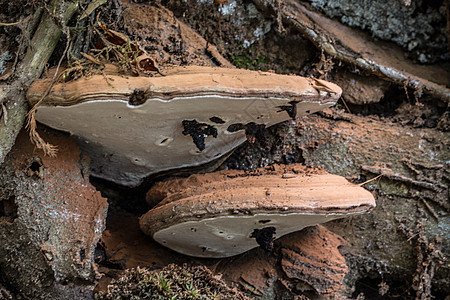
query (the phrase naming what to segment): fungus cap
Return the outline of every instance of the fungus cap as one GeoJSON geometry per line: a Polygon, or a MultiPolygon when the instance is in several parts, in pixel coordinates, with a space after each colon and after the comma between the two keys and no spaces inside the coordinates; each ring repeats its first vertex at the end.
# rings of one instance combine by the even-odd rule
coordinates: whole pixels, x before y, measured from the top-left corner
{"type": "MultiPolygon", "coordinates": [[[[193,66],[173,68],[164,77],[129,77],[114,75],[97,75],[68,82],[55,84],[44,102],[37,109],[36,120],[53,128],[69,132],[79,138],[81,148],[91,157],[92,175],[127,186],[136,186],[147,176],[168,170],[202,165],[226,154],[246,140],[246,128],[253,126],[262,130],[266,127],[294,117],[314,112],[335,104],[341,94],[341,90],[337,85],[316,79],[245,70],[193,66]]],[[[35,82],[28,91],[28,100],[32,106],[42,97],[49,83],[48,79],[35,82]]]]}
{"type": "MultiPolygon", "coordinates": [[[[324,173],[308,174],[302,166],[290,167],[298,173],[266,172],[259,176],[246,175],[238,171],[222,171],[214,174],[194,175],[187,179],[170,180],[154,188],[159,189],[172,186],[172,191],[168,193],[162,202],[140,218],[141,229],[161,244],[183,254],[198,257],[226,257],[239,254],[258,246],[258,234],[263,239],[277,238],[303,228],[336,219],[366,212],[375,207],[375,201],[371,193],[339,176],[324,173]],[[183,188],[177,190],[176,184],[183,188]]],[[[149,191],[154,195],[162,195],[157,191],[149,191]]]]}

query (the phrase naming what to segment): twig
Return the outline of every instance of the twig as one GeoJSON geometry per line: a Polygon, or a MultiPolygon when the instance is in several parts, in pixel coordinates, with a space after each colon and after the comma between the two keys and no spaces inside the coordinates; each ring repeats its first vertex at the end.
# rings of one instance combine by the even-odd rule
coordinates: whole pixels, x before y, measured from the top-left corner
{"type": "Polygon", "coordinates": [[[363,186],[365,184],[375,180],[380,177],[384,175],[382,174],[379,175],[371,179],[359,184],[359,186],[363,186]]]}
{"type": "Polygon", "coordinates": [[[37,146],[37,148],[42,149],[45,155],[52,157],[56,157],[57,147],[48,143],[43,140],[37,132],[36,129],[37,126],[35,116],[36,110],[37,108],[49,94],[58,76],[59,69],[66,54],[70,46],[70,32],[67,26],[64,25],[63,28],[65,34],[67,38],[66,45],[65,49],[58,62],[55,74],[53,76],[52,80],[50,84],[47,88],[45,92],[38,102],[34,104],[34,105],[31,109],[27,114],[27,123],[26,127],[29,131],[30,138],[31,142],[37,146]]]}
{"type": "Polygon", "coordinates": [[[439,220],[439,218],[437,214],[434,210],[428,203],[424,198],[420,198],[420,199],[431,214],[436,220],[439,220]]]}
{"type": "Polygon", "coordinates": [[[351,113],[350,109],[349,108],[346,103],[345,99],[342,95],[341,97],[342,101],[348,112],[351,113]]]}
{"type": "Polygon", "coordinates": [[[209,45],[209,43],[211,39],[217,30],[220,26],[220,23],[222,14],[221,9],[222,11],[222,3],[220,3],[219,6],[219,11],[220,11],[217,23],[213,31],[208,38],[205,48],[205,50],[207,50],[209,45]]]}

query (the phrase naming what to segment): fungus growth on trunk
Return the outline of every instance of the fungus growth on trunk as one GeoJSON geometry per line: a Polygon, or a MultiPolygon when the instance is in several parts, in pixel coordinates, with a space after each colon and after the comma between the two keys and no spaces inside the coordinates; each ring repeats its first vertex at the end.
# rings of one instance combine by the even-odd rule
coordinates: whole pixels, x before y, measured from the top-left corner
{"type": "Polygon", "coordinates": [[[359,186],[350,183],[343,177],[329,174],[320,169],[310,169],[297,164],[284,167],[274,166],[262,168],[250,173],[235,170],[221,171],[209,174],[193,175],[187,178],[170,179],[156,184],[147,194],[148,204],[160,203],[140,218],[141,229],[161,244],[183,254],[199,257],[227,257],[242,253],[259,245],[267,252],[272,251],[274,239],[306,227],[344,217],[367,212],[375,207],[375,200],[371,193],[359,186]]]}
{"type": "MultiPolygon", "coordinates": [[[[81,148],[91,157],[92,175],[126,186],[137,186],[147,176],[168,170],[196,166],[218,159],[245,141],[263,140],[260,133],[264,128],[291,118],[314,112],[335,104],[341,94],[341,90],[337,85],[318,79],[245,70],[191,66],[175,68],[166,72],[168,76],[150,77],[130,77],[114,75],[97,75],[54,85],[46,99],[38,108],[36,120],[56,129],[69,132],[79,138],[81,148]]],[[[45,92],[51,79],[37,80],[28,91],[28,99],[31,105],[37,102],[45,92]]]]}

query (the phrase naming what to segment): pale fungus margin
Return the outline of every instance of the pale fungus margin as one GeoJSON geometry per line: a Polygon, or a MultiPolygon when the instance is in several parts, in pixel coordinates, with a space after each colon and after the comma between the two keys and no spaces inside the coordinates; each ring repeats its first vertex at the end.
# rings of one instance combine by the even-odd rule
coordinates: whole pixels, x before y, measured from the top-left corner
{"type": "MultiPolygon", "coordinates": [[[[375,200],[371,193],[357,185],[349,183],[344,177],[328,174],[323,171],[310,172],[300,165],[289,165],[289,174],[281,169],[267,172],[268,169],[260,169],[253,173],[232,170],[200,175],[193,175],[186,179],[173,179],[157,185],[148,192],[157,197],[166,197],[160,203],[140,218],[141,230],[159,243],[178,252],[195,257],[227,257],[239,254],[259,246],[269,252],[273,247],[273,240],[290,233],[311,226],[337,219],[367,212],[375,207],[375,200]]],[[[154,202],[151,196],[146,198],[149,203],[154,202]]]]}
{"type": "MultiPolygon", "coordinates": [[[[167,72],[167,76],[153,77],[130,77],[115,75],[97,75],[68,82],[55,84],[46,99],[38,108],[36,120],[53,128],[69,132],[79,138],[81,148],[91,157],[92,175],[126,186],[138,186],[146,176],[173,169],[197,166],[213,161],[224,155],[245,141],[252,126],[259,130],[291,118],[319,111],[336,103],[342,92],[338,85],[317,79],[246,70],[192,66],[174,68],[167,72]]],[[[30,88],[27,96],[30,104],[36,103],[44,92],[50,80],[44,79],[35,82],[30,88]]]]}

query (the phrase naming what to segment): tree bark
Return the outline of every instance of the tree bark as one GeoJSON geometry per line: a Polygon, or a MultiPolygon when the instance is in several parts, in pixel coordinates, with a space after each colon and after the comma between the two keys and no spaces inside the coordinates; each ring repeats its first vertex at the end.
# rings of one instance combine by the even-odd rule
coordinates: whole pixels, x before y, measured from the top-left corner
{"type": "MultiPolygon", "coordinates": [[[[60,38],[62,31],[60,26],[55,21],[54,17],[50,16],[48,12],[44,14],[38,27],[32,38],[31,43],[25,56],[16,71],[9,80],[0,84],[0,102],[5,105],[7,113],[3,117],[0,126],[0,164],[2,163],[13,145],[18,134],[23,125],[28,105],[27,104],[25,95],[29,85],[41,75],[60,38]]],[[[54,12],[65,25],[77,10],[79,5],[78,1],[52,1],[49,7],[56,7],[54,12]]]]}

